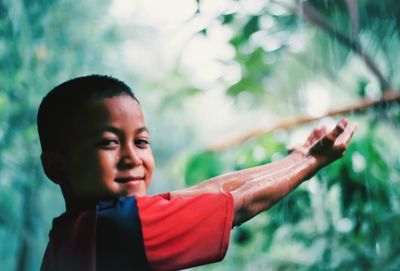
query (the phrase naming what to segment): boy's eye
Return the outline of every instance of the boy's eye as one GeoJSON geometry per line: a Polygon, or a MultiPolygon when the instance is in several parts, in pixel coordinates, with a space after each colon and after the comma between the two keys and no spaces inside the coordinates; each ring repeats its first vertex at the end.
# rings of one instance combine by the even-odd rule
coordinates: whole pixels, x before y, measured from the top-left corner
{"type": "Polygon", "coordinates": [[[118,146],[119,142],[115,139],[104,139],[99,142],[98,142],[97,146],[103,148],[112,148],[118,146]]]}
{"type": "Polygon", "coordinates": [[[135,141],[135,145],[140,148],[144,148],[148,146],[150,144],[148,140],[144,139],[138,139],[136,140],[135,141]]]}

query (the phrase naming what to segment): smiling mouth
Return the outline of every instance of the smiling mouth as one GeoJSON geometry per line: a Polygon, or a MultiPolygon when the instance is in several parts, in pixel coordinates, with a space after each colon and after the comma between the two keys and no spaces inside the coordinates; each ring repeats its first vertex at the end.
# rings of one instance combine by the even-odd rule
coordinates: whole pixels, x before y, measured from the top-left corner
{"type": "Polygon", "coordinates": [[[115,181],[118,183],[124,183],[137,182],[144,181],[144,177],[120,177],[122,178],[117,178],[115,181]]]}

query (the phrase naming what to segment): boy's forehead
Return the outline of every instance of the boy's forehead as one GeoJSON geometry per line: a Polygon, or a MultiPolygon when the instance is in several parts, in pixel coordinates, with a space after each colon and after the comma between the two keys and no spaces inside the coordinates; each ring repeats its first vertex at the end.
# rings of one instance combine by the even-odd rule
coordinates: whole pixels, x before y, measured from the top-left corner
{"type": "Polygon", "coordinates": [[[118,116],[123,116],[129,114],[132,118],[132,116],[139,117],[143,117],[143,113],[140,106],[136,100],[126,95],[121,96],[115,96],[108,98],[103,98],[91,100],[85,103],[81,108],[84,113],[89,116],[97,116],[95,117],[103,116],[105,117],[113,115],[118,116]]]}
{"type": "Polygon", "coordinates": [[[82,105],[76,112],[73,122],[74,126],[80,130],[98,130],[110,125],[121,125],[130,124],[136,126],[145,126],[145,122],[143,113],[141,107],[136,100],[129,96],[124,95],[122,96],[116,96],[109,98],[104,98],[92,100],[82,105]]]}

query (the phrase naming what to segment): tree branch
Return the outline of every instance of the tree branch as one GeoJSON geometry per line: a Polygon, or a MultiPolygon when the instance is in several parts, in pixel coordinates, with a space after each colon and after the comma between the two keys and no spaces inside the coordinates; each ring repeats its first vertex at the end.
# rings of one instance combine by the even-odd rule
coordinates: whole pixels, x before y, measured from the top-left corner
{"type": "Polygon", "coordinates": [[[357,7],[357,0],[346,0],[347,7],[348,9],[351,22],[351,39],[359,41],[358,35],[359,31],[359,17],[357,7]]]}
{"type": "Polygon", "coordinates": [[[277,2],[275,2],[286,7],[287,9],[310,22],[321,29],[336,40],[352,50],[360,56],[370,70],[379,80],[382,92],[388,91],[393,89],[391,85],[382,74],[377,66],[369,55],[365,53],[358,39],[350,38],[345,35],[332,27],[326,19],[322,17],[314,7],[307,2],[296,0],[297,6],[292,6],[277,2]]]}
{"type": "Polygon", "coordinates": [[[284,120],[278,123],[274,126],[266,129],[260,129],[251,131],[236,138],[229,140],[225,140],[224,143],[211,145],[208,149],[210,151],[218,152],[240,144],[251,139],[254,139],[266,134],[273,132],[280,129],[288,129],[303,125],[326,117],[330,117],[340,115],[345,115],[351,113],[359,113],[370,108],[378,107],[392,103],[400,102],[400,92],[389,91],[384,93],[384,94],[380,100],[363,99],[355,104],[339,109],[328,112],[324,115],[315,117],[311,116],[304,116],[297,118],[284,120]]]}

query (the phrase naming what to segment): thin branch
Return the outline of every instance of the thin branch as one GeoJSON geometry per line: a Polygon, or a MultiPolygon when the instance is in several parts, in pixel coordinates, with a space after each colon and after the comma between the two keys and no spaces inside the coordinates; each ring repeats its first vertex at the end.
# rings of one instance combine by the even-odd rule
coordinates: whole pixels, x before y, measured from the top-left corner
{"type": "Polygon", "coordinates": [[[287,9],[310,22],[321,29],[329,35],[358,54],[365,63],[370,70],[379,80],[382,92],[388,91],[393,89],[390,83],[386,79],[380,71],[377,66],[369,55],[365,53],[360,43],[357,39],[350,38],[332,27],[326,19],[321,16],[317,10],[313,6],[306,2],[301,1],[301,3],[297,0],[297,5],[293,6],[287,5],[279,2],[275,2],[286,7],[287,9]]]}
{"type": "Polygon", "coordinates": [[[352,113],[359,113],[370,108],[386,105],[391,103],[400,102],[400,92],[389,91],[384,93],[383,97],[379,100],[363,99],[355,104],[339,109],[331,111],[321,116],[314,117],[312,116],[305,116],[297,118],[284,120],[280,122],[271,128],[254,130],[240,136],[236,138],[230,140],[226,140],[222,143],[213,145],[208,148],[209,151],[213,151],[218,152],[240,144],[248,140],[257,138],[263,135],[282,129],[288,129],[303,125],[326,117],[330,117],[340,115],[344,115],[352,113]]]}
{"type": "Polygon", "coordinates": [[[346,0],[347,7],[348,9],[351,22],[351,33],[352,37],[351,39],[359,41],[358,35],[359,33],[359,18],[357,6],[357,0],[346,0]]]}

